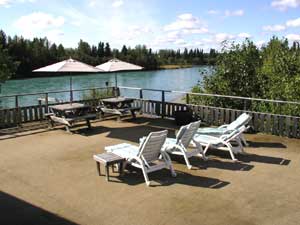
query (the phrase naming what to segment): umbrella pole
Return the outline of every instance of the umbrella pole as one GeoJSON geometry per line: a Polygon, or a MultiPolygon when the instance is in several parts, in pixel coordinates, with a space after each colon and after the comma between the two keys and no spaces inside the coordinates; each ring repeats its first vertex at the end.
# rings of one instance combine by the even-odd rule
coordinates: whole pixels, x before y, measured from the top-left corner
{"type": "Polygon", "coordinates": [[[70,101],[71,105],[73,101],[73,97],[72,84],[72,77],[70,74],[70,101]]]}
{"type": "Polygon", "coordinates": [[[117,89],[117,73],[115,73],[115,86],[117,89]]]}

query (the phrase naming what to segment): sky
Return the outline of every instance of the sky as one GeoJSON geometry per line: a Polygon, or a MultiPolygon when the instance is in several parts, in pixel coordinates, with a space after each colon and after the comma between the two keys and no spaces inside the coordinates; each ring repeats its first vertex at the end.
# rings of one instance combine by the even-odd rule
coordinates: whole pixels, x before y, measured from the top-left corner
{"type": "Polygon", "coordinates": [[[179,0],[69,0],[0,0],[0,27],[7,35],[21,35],[26,38],[41,37],[47,37],[51,43],[62,44],[66,47],[76,47],[80,39],[96,46],[99,41],[108,42],[114,48],[120,48],[124,45],[133,47],[139,44],[144,44],[148,47],[156,49],[200,48],[206,50],[213,48],[219,49],[224,40],[240,42],[247,38],[252,40],[259,46],[263,46],[274,34],[280,38],[286,38],[290,41],[300,41],[300,0],[179,0]]]}

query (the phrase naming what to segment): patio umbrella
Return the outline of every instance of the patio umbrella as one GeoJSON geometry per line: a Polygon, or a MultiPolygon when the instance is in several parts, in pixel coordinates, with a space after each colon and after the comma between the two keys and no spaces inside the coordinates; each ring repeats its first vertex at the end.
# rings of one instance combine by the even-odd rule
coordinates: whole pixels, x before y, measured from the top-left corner
{"type": "Polygon", "coordinates": [[[72,78],[71,74],[74,73],[88,73],[103,72],[103,70],[94,67],[71,58],[67,60],[66,60],[44,67],[34,70],[32,71],[35,72],[54,73],[69,73],[70,75],[70,101],[72,104],[73,99],[72,86],[72,78]]]}
{"type": "MultiPolygon", "coordinates": [[[[116,58],[112,59],[107,62],[100,65],[96,66],[96,68],[100,69],[106,72],[110,72],[125,71],[142,70],[143,68],[143,67],[129,63],[122,61],[116,58]]],[[[115,72],[115,85],[117,88],[117,75],[115,72]]]]}

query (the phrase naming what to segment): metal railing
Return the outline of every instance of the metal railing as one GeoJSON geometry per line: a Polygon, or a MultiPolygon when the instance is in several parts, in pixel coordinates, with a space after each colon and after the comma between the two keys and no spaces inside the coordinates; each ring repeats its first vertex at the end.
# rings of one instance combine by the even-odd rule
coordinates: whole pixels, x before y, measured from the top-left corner
{"type": "MultiPolygon", "coordinates": [[[[121,86],[117,88],[111,87],[101,87],[72,90],[74,92],[105,90],[112,89],[112,96],[119,96],[125,90],[134,90],[135,106],[140,106],[144,114],[149,114],[155,116],[172,118],[176,118],[176,111],[185,110],[190,110],[204,122],[210,125],[219,125],[233,121],[239,115],[243,112],[247,112],[252,115],[252,119],[251,124],[254,131],[299,138],[300,136],[300,117],[293,115],[285,115],[277,113],[267,112],[258,112],[245,107],[241,109],[229,108],[213,105],[192,104],[191,99],[195,96],[213,98],[217,98],[266,103],[300,106],[300,102],[264,99],[234,96],[212,94],[196,93],[182,91],[178,91],[121,86]],[[169,95],[180,95],[186,102],[179,102],[168,100],[169,95]],[[160,93],[158,101],[147,97],[147,92],[151,92],[160,93]]],[[[0,96],[0,98],[14,98],[14,107],[8,108],[0,109],[0,128],[14,126],[18,126],[23,123],[38,121],[43,121],[48,110],[49,104],[48,99],[51,94],[64,93],[68,93],[71,91],[60,90],[56,91],[33,93],[29,93],[13,95],[0,96]],[[22,106],[20,102],[22,96],[33,96],[35,95],[44,96],[45,100],[44,104],[40,101],[36,105],[22,106]]],[[[78,99],[73,102],[82,102],[86,104],[97,104],[99,99],[78,99]]],[[[250,104],[243,104],[246,106],[250,104]]]]}
{"type": "MultiPolygon", "coordinates": [[[[187,104],[193,104],[190,99],[194,96],[205,97],[215,98],[226,99],[235,100],[239,100],[243,102],[243,108],[236,108],[234,109],[245,110],[252,110],[249,106],[248,102],[269,103],[279,105],[280,112],[281,111],[282,105],[291,105],[300,106],[300,102],[292,101],[277,100],[267,99],[258,98],[244,97],[239,96],[223,95],[217,94],[197,93],[184,91],[164,90],[159,89],[139,88],[135,87],[119,86],[120,89],[136,90],[140,92],[139,93],[140,98],[143,98],[143,91],[161,92],[161,102],[164,102],[166,94],[180,94],[185,101],[183,101],[187,104]]],[[[262,112],[268,113],[267,111],[259,111],[262,112]]],[[[214,105],[212,105],[216,107],[218,106],[214,105]]],[[[299,113],[300,115],[300,110],[299,113]]]]}

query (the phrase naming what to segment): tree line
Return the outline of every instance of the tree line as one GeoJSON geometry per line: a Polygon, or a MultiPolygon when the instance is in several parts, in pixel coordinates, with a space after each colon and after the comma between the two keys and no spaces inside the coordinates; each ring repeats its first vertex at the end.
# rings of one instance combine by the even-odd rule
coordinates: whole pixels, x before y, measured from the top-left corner
{"type": "Polygon", "coordinates": [[[163,65],[175,64],[182,65],[202,65],[207,64],[212,65],[216,63],[217,50],[211,49],[209,53],[205,53],[202,49],[189,49],[185,48],[183,51],[179,50],[162,50],[154,51],[144,45],[138,45],[134,48],[124,45],[120,50],[114,48],[112,49],[109,43],[99,42],[98,45],[92,45],[82,40],[79,41],[77,48],[65,48],[62,44],[56,45],[55,43],[51,43],[47,38],[35,38],[32,40],[26,39],[21,36],[7,36],[3,30],[0,30],[0,81],[10,78],[26,78],[34,76],[36,74],[32,74],[32,70],[63,60],[67,59],[71,57],[91,65],[95,66],[105,62],[110,59],[115,57],[125,61],[133,63],[142,66],[147,70],[159,69],[163,65]]]}
{"type": "MultiPolygon", "coordinates": [[[[218,56],[214,74],[211,76],[206,76],[202,83],[193,88],[193,92],[201,92],[215,94],[247,97],[300,102],[300,46],[299,42],[289,43],[287,39],[280,39],[276,37],[272,37],[270,41],[261,48],[258,48],[250,39],[241,44],[231,43],[232,44],[225,43],[223,48],[218,56]]],[[[265,102],[237,100],[233,100],[225,98],[199,97],[193,97],[193,102],[199,104],[204,104],[237,109],[249,109],[247,110],[293,115],[300,115],[300,107],[292,104],[277,104],[265,102]]]]}

